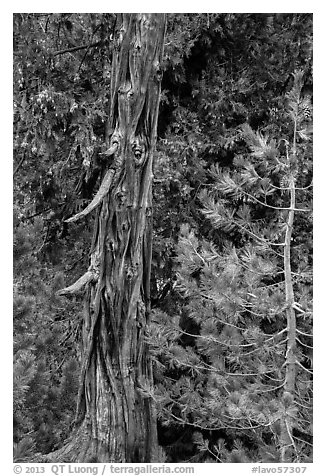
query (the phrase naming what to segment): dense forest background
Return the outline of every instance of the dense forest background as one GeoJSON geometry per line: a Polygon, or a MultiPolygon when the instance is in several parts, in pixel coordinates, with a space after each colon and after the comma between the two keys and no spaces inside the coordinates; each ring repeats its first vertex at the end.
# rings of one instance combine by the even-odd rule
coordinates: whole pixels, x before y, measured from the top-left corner
{"type": "MultiPolygon", "coordinates": [[[[168,14],[153,191],[154,237],[151,285],[152,322],[147,335],[154,361],[155,390],[151,395],[157,406],[159,440],[166,462],[279,462],[289,436],[292,462],[312,462],[312,14],[203,14],[168,14]],[[286,392],[290,369],[294,369],[293,392],[286,392]],[[295,317],[295,329],[289,329],[290,310],[295,317]],[[289,312],[289,276],[293,294],[289,312]],[[284,249],[289,250],[289,260],[284,259],[284,249]],[[288,345],[294,335],[295,348],[288,345]]],[[[65,220],[87,206],[98,187],[102,168],[108,112],[114,14],[14,14],[14,429],[14,452],[16,460],[25,461],[37,453],[47,454],[60,446],[72,429],[78,389],[83,296],[61,297],[56,291],[77,280],[87,267],[94,219],[92,215],[69,225],[65,220]]]]}

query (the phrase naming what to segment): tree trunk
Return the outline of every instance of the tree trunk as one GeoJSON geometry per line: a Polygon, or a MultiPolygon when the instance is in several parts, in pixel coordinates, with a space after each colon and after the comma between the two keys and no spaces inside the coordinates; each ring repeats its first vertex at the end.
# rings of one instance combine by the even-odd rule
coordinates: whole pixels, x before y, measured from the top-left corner
{"type": "Polygon", "coordinates": [[[73,285],[60,292],[67,295],[85,286],[85,301],[83,335],[83,355],[81,380],[76,417],[76,428],[69,442],[60,450],[52,454],[51,460],[82,462],[156,462],[158,449],[155,408],[149,391],[153,384],[151,364],[146,338],[150,306],[150,288],[152,208],[151,193],[153,154],[155,148],[161,77],[160,64],[162,55],[165,27],[165,14],[118,14],[113,42],[114,47],[111,77],[111,108],[108,129],[107,169],[98,192],[91,203],[85,210],[67,221],[74,221],[98,207],[91,252],[91,264],[86,274],[73,285]]]}
{"type": "MultiPolygon", "coordinates": [[[[293,429],[295,416],[294,410],[296,375],[296,335],[297,327],[294,306],[295,301],[292,278],[291,261],[291,244],[295,209],[296,205],[295,186],[295,178],[296,172],[292,171],[289,176],[290,205],[286,224],[286,228],[284,244],[284,269],[287,325],[287,345],[285,365],[285,378],[283,395],[284,417],[281,423],[280,446],[281,444],[281,462],[288,463],[293,462],[295,447],[293,436],[293,429]]],[[[296,121],[295,123],[293,150],[293,155],[292,162],[296,163],[296,121]]],[[[291,162],[288,160],[289,166],[291,162]]]]}

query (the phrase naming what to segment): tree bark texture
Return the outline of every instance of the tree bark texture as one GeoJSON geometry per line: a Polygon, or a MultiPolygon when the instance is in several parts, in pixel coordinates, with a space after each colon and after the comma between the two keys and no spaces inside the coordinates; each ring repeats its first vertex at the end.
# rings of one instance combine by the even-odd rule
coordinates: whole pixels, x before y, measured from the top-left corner
{"type": "Polygon", "coordinates": [[[149,392],[144,389],[152,386],[151,360],[146,342],[146,330],[149,318],[150,290],[152,208],[151,193],[153,155],[156,141],[161,75],[161,63],[166,19],[164,14],[118,14],[116,23],[111,76],[111,108],[108,126],[107,165],[99,191],[87,209],[67,221],[75,221],[97,207],[97,213],[91,253],[90,266],[86,274],[73,285],[60,293],[68,295],[84,287],[86,296],[85,301],[83,335],[83,355],[81,381],[76,417],[76,429],[67,445],[56,453],[56,459],[79,462],[157,462],[157,438],[155,408],[149,392]]]}

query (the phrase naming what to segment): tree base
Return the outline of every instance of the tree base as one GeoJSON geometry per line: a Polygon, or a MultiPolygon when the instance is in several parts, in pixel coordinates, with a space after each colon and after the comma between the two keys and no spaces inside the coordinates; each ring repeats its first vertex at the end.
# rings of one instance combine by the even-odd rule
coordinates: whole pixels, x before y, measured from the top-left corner
{"type": "MultiPolygon", "coordinates": [[[[43,455],[39,453],[34,455],[32,459],[27,462],[31,463],[139,463],[139,461],[124,461],[120,455],[110,453],[109,449],[105,443],[91,436],[89,431],[84,421],[81,427],[74,431],[62,447],[46,455],[43,455]]],[[[153,457],[152,461],[143,462],[141,463],[156,463],[165,461],[165,454],[162,448],[158,447],[156,451],[152,453],[153,457]],[[154,458],[154,454],[157,456],[154,458]]]]}

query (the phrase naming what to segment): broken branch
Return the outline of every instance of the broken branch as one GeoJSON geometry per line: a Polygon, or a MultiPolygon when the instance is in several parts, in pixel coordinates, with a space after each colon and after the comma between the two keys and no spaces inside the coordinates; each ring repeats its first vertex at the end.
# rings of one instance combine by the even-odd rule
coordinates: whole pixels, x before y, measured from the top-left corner
{"type": "Polygon", "coordinates": [[[64,221],[68,223],[76,221],[80,218],[87,215],[92,211],[100,204],[104,197],[109,191],[115,171],[114,169],[109,169],[106,174],[98,191],[93,199],[89,205],[82,211],[70,218],[64,221]]]}
{"type": "Polygon", "coordinates": [[[79,291],[88,283],[94,278],[94,273],[91,271],[87,271],[83,276],[78,279],[75,283],[68,287],[62,289],[57,292],[58,295],[70,295],[75,294],[79,291]]]}
{"type": "Polygon", "coordinates": [[[69,53],[93,47],[99,46],[101,45],[101,41],[99,41],[92,44],[86,45],[82,45],[69,48],[57,51],[53,53],[53,56],[57,56],[62,54],[69,53]]]}

